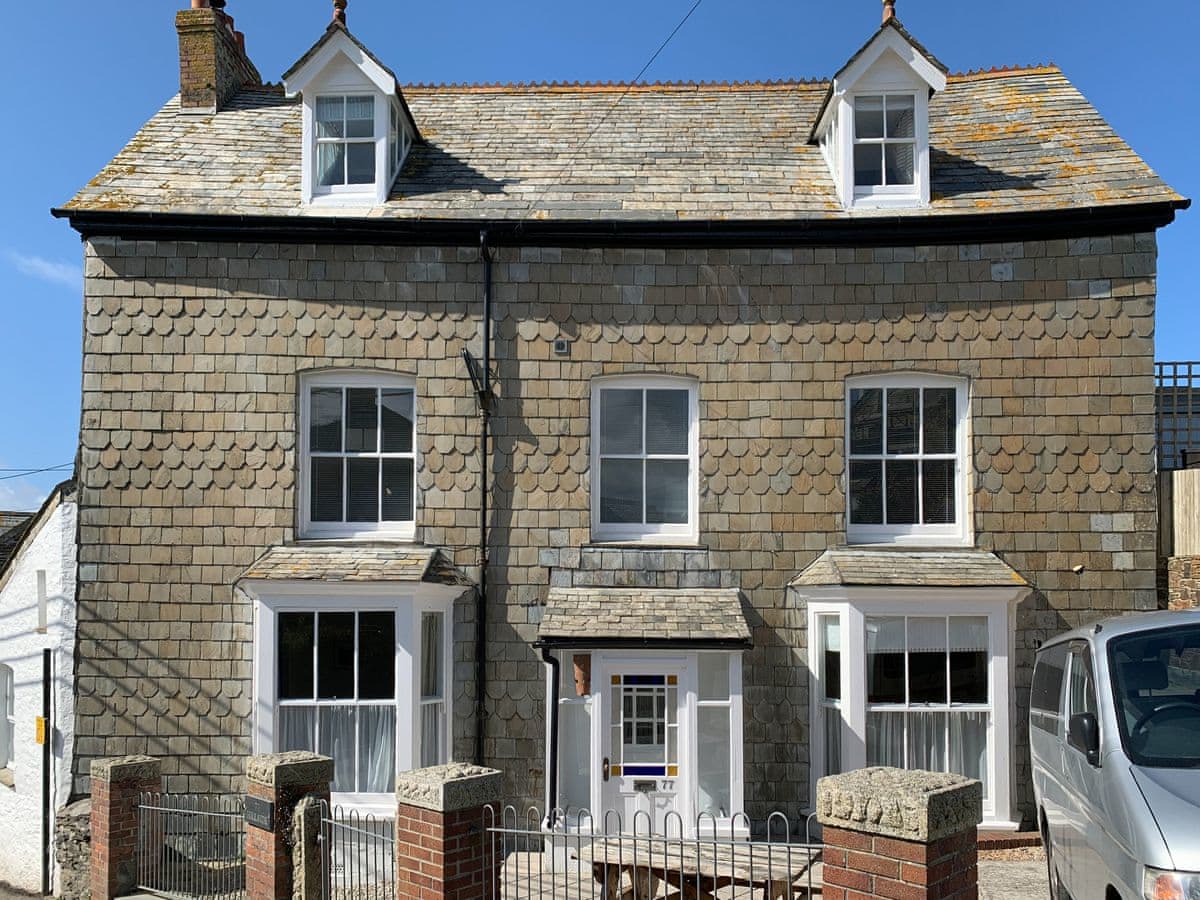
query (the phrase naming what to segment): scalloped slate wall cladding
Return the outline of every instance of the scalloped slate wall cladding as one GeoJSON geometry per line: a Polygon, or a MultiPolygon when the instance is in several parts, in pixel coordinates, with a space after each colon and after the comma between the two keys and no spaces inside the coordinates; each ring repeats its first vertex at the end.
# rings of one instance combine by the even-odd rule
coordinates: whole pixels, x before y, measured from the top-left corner
{"type": "MultiPolygon", "coordinates": [[[[1018,612],[1015,688],[1026,695],[1034,643],[1065,628],[1109,613],[1155,607],[1155,527],[1153,338],[1155,239],[1141,234],[1065,241],[875,249],[653,250],[498,249],[494,268],[496,405],[486,761],[507,773],[506,796],[537,802],[542,788],[544,669],[530,645],[552,575],[559,584],[738,587],[752,602],[755,649],[745,657],[746,786],[752,812],[808,804],[804,612],[785,608],[785,583],[826,548],[844,542],[844,378],[909,367],[970,377],[976,545],[996,552],[1037,587],[1018,612]],[[581,551],[589,539],[589,379],[625,371],[694,375],[700,383],[702,553],[581,551]],[[557,337],[571,341],[569,357],[552,353],[557,337]]],[[[419,415],[418,538],[471,567],[477,538],[478,418],[459,352],[469,346],[478,356],[481,267],[475,249],[93,241],[87,242],[82,441],[77,787],[94,757],[140,753],[162,756],[170,790],[229,790],[238,787],[249,746],[251,609],[231,583],[266,547],[295,538],[297,372],[328,365],[377,368],[416,376],[419,415]]],[[[1029,804],[1024,701],[1016,701],[1017,791],[1029,804]]],[[[460,683],[456,704],[460,759],[470,752],[470,691],[460,683]]],[[[472,648],[463,641],[456,660],[468,668],[472,648]]]]}

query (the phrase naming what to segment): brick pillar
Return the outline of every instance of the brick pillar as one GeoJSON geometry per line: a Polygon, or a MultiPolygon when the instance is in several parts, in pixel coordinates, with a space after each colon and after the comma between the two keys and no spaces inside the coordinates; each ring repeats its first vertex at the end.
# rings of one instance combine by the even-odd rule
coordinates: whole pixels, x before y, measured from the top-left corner
{"type": "Polygon", "coordinates": [[[333,772],[333,759],[304,751],[252,756],[247,762],[246,867],[246,890],[249,900],[291,900],[293,888],[293,815],[298,802],[308,794],[328,801],[333,772]]]}
{"type": "Polygon", "coordinates": [[[503,775],[498,771],[471,765],[452,764],[400,773],[397,777],[396,860],[396,896],[408,900],[440,900],[447,897],[456,900],[481,900],[499,896],[499,860],[484,829],[484,805],[498,803],[503,775]]]}
{"type": "Polygon", "coordinates": [[[145,755],[93,760],[90,771],[92,795],[90,865],[91,900],[107,900],[131,892],[137,885],[138,802],[141,792],[157,792],[162,790],[161,765],[158,760],[145,755]]]}
{"type": "Polygon", "coordinates": [[[818,780],[816,813],[823,828],[824,900],[876,897],[912,900],[974,900],[978,897],[977,826],[982,818],[982,786],[979,781],[956,775],[889,768],[869,768],[818,780]]]}

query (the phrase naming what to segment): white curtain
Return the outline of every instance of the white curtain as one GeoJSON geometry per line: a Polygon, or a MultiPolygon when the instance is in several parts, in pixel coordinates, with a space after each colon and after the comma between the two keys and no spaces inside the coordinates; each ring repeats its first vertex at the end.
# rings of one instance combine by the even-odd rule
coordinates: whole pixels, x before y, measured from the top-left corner
{"type": "Polygon", "coordinates": [[[823,711],[825,743],[825,775],[841,774],[841,710],[836,707],[824,707],[823,711]]]}
{"type": "Polygon", "coordinates": [[[430,703],[423,703],[421,709],[421,755],[420,766],[425,767],[442,764],[445,760],[441,749],[442,741],[444,703],[439,701],[430,703]]]}
{"type": "Polygon", "coordinates": [[[334,760],[334,779],[330,789],[336,792],[350,792],[355,790],[355,780],[354,776],[356,748],[355,731],[355,708],[347,706],[332,706],[319,708],[319,730],[318,753],[329,756],[334,760]]]}
{"type": "Polygon", "coordinates": [[[983,793],[985,798],[990,795],[987,760],[987,735],[989,720],[989,713],[985,711],[976,712],[958,712],[950,714],[950,752],[949,771],[978,779],[983,782],[983,793]]]}
{"type": "Polygon", "coordinates": [[[988,651],[988,621],[986,617],[960,617],[956,616],[949,619],[949,628],[950,650],[955,651],[988,651]]]}
{"type": "Polygon", "coordinates": [[[883,766],[904,767],[904,712],[867,712],[867,750],[866,761],[869,766],[883,766]]]}
{"type": "Polygon", "coordinates": [[[394,705],[382,706],[364,706],[359,708],[359,754],[360,766],[358,790],[366,792],[389,793],[395,790],[394,776],[396,769],[395,751],[396,741],[396,710],[394,705]]]}

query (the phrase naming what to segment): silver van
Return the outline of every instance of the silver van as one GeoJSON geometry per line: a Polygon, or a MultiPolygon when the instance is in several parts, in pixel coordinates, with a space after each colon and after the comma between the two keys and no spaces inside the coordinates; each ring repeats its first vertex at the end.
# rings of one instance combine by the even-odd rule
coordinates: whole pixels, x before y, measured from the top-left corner
{"type": "Polygon", "coordinates": [[[1033,782],[1040,826],[1046,850],[1051,897],[1081,900],[1200,900],[1200,611],[1148,613],[1110,619],[1059,636],[1038,648],[1033,677],[1030,724],[1033,782]]]}

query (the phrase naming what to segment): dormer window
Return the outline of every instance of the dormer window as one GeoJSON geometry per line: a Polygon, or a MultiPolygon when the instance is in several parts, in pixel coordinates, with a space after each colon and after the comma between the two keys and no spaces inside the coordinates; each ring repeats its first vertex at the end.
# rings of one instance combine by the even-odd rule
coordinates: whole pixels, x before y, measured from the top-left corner
{"type": "Polygon", "coordinates": [[[375,181],[376,157],[374,126],[374,96],[353,96],[321,97],[317,99],[315,119],[317,182],[322,189],[356,185],[373,185],[375,181]]]}
{"type": "Polygon", "coordinates": [[[856,197],[871,193],[907,193],[911,193],[915,182],[916,140],[914,95],[909,94],[858,95],[854,100],[854,181],[856,197]]]}
{"type": "Polygon", "coordinates": [[[339,205],[376,206],[386,202],[392,186],[402,168],[409,149],[420,136],[392,72],[381,63],[339,23],[335,22],[317,44],[283,77],[288,95],[300,97],[303,109],[301,200],[306,203],[339,205]]]}
{"type": "Polygon", "coordinates": [[[929,132],[929,98],[946,87],[946,68],[926,51],[890,16],[871,40],[834,76],[809,139],[820,146],[835,184],[839,200],[846,209],[919,207],[929,205],[931,192],[929,132]]]}

